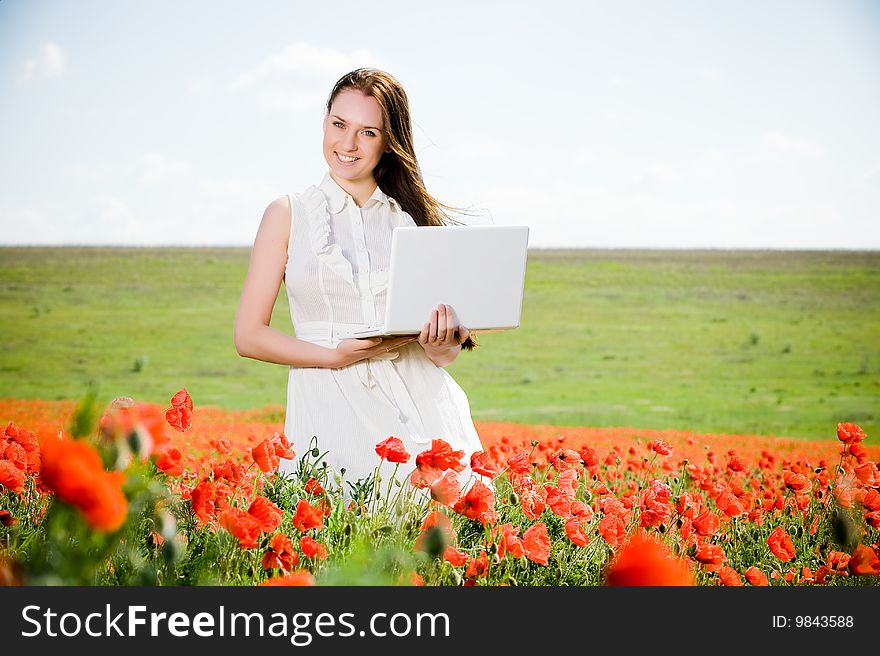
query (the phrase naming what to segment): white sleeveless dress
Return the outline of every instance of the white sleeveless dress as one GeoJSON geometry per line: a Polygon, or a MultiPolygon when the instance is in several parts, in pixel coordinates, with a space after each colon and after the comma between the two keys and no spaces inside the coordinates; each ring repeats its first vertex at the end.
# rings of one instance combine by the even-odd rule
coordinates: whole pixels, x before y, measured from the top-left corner
{"type": "MultiPolygon", "coordinates": [[[[409,343],[393,352],[338,369],[290,367],[284,434],[292,441],[298,459],[306,452],[313,435],[321,452],[328,451],[324,461],[338,474],[344,468],[344,481],[353,482],[370,476],[380,461],[374,446],[392,435],[401,439],[412,458],[398,468],[397,477],[404,482],[415,466],[415,455],[429,448],[433,439],[444,438],[454,449],[464,451],[463,463],[468,464],[472,453],[483,449],[471,417],[468,399],[463,390],[443,368],[435,366],[418,342],[409,343]]],[[[394,226],[416,226],[412,217],[378,187],[361,209],[327,172],[320,184],[290,196],[292,215],[285,280],[292,323],[297,338],[330,348],[340,341],[339,330],[376,325],[384,316],[389,274],[391,237],[394,226]]],[[[383,492],[396,466],[385,461],[381,467],[383,492]]],[[[281,460],[280,472],[295,471],[297,461],[281,460]]],[[[464,486],[472,476],[468,465],[460,475],[464,486]]],[[[467,352],[458,357],[472,357],[467,352]]]]}

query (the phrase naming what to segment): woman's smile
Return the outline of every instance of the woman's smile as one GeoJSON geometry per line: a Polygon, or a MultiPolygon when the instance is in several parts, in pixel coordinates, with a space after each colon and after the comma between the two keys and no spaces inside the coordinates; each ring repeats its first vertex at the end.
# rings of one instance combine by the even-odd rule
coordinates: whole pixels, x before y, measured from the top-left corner
{"type": "Polygon", "coordinates": [[[338,162],[339,162],[343,165],[348,165],[352,164],[361,158],[348,156],[342,154],[337,151],[334,151],[338,162]]]}

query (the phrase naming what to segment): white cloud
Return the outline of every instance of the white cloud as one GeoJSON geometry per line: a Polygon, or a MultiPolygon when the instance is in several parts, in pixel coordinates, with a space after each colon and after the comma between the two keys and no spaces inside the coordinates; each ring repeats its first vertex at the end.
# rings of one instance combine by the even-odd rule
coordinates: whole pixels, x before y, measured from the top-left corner
{"type": "Polygon", "coordinates": [[[327,90],[320,91],[315,90],[311,91],[304,91],[292,93],[276,92],[272,92],[265,95],[262,99],[262,108],[270,112],[315,112],[322,108],[327,98],[327,90]]]}
{"type": "Polygon", "coordinates": [[[705,66],[698,66],[695,70],[697,77],[710,82],[716,82],[720,81],[722,76],[720,70],[705,66]]]}
{"type": "MultiPolygon", "coordinates": [[[[143,240],[145,223],[137,216],[128,203],[118,197],[106,195],[98,195],[93,198],[99,205],[96,224],[92,226],[91,234],[82,235],[87,243],[110,243],[115,244],[138,243],[143,240]]],[[[81,243],[80,235],[76,234],[76,242],[81,243]]]]}
{"type": "Polygon", "coordinates": [[[140,158],[139,165],[140,172],[137,174],[136,183],[138,187],[156,184],[170,178],[183,176],[189,173],[190,167],[187,163],[170,160],[160,153],[153,152],[144,155],[140,158]]]}
{"type": "Polygon", "coordinates": [[[358,49],[347,53],[335,49],[318,46],[308,43],[296,43],[288,46],[280,52],[268,56],[251,69],[238,75],[226,85],[229,91],[240,91],[252,88],[263,82],[287,78],[317,77],[323,79],[328,76],[336,78],[347,71],[366,65],[382,68],[375,55],[366,50],[358,49]]]}
{"type": "MultiPolygon", "coordinates": [[[[359,49],[346,52],[305,42],[290,44],[282,50],[266,57],[250,69],[237,74],[226,82],[223,87],[227,93],[246,93],[252,96],[256,106],[269,113],[312,112],[320,109],[326,101],[329,90],[341,75],[351,70],[365,66],[385,68],[376,55],[367,50],[359,49]]],[[[191,83],[190,90],[191,95],[204,96],[212,85],[210,81],[204,79],[191,83]]]]}
{"type": "Polygon", "coordinates": [[[683,174],[678,171],[674,166],[664,163],[652,164],[645,169],[649,177],[663,184],[675,185],[683,182],[684,178],[683,174]]]}
{"type": "Polygon", "coordinates": [[[780,152],[811,157],[820,155],[822,151],[821,147],[814,142],[802,138],[784,134],[777,132],[768,132],[763,135],[762,142],[765,146],[780,152]]]}
{"type": "Polygon", "coordinates": [[[859,184],[872,184],[876,185],[880,184],[880,163],[879,163],[869,169],[858,178],[856,182],[859,184]]]}
{"type": "Polygon", "coordinates": [[[39,79],[54,77],[62,75],[66,69],[66,58],[61,48],[57,44],[49,42],[43,45],[38,56],[32,59],[28,59],[24,61],[21,67],[21,71],[20,80],[24,82],[39,79]]]}

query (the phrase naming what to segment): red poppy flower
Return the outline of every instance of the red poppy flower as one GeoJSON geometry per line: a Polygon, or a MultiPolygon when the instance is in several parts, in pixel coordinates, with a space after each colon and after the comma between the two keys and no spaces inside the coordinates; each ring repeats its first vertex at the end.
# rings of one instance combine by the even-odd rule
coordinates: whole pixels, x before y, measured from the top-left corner
{"type": "Polygon", "coordinates": [[[551,545],[546,525],[542,522],[538,522],[525,531],[522,537],[522,543],[525,554],[531,561],[547,566],[550,553],[551,545]]]}
{"type": "Polygon", "coordinates": [[[654,441],[650,442],[648,446],[656,453],[663,456],[668,456],[672,454],[673,450],[672,446],[662,440],[659,439],[654,441]]]}
{"type": "Polygon", "coordinates": [[[668,548],[658,540],[644,533],[637,533],[616,555],[610,562],[604,584],[611,586],[685,586],[694,585],[687,562],[675,557],[668,548]]]}
{"type": "Polygon", "coordinates": [[[574,516],[579,518],[585,522],[591,520],[594,514],[592,507],[579,500],[576,499],[571,503],[569,512],[574,516]]]}
{"type": "Polygon", "coordinates": [[[510,471],[519,474],[527,474],[531,469],[531,464],[529,460],[529,455],[527,451],[519,451],[507,459],[507,464],[510,469],[510,471]]]}
{"type": "Polygon", "coordinates": [[[247,512],[253,516],[260,522],[261,530],[268,533],[273,531],[280,526],[283,518],[283,511],[277,506],[265,497],[261,496],[257,496],[250,505],[247,512]]]}
{"type": "Polygon", "coordinates": [[[499,473],[490,456],[485,451],[477,451],[472,454],[470,464],[471,469],[476,473],[494,479],[499,473]]]}
{"type": "Polygon", "coordinates": [[[114,531],[121,527],[128,515],[128,502],[121,489],[126,477],[119,471],[109,472],[104,470],[100,455],[94,447],[82,440],[65,440],[52,437],[44,440],[41,446],[42,454],[41,482],[56,494],[59,499],[78,508],[92,527],[104,531],[114,531]]]}
{"type": "Polygon", "coordinates": [[[298,564],[299,557],[293,546],[289,537],[283,533],[278,533],[271,538],[269,549],[264,555],[262,562],[263,569],[282,569],[288,571],[298,564]]]}
{"type": "Polygon", "coordinates": [[[548,461],[554,469],[560,472],[572,469],[581,464],[582,460],[579,453],[571,449],[559,449],[548,456],[548,461]]]}
{"type": "Polygon", "coordinates": [[[846,444],[852,444],[864,440],[866,436],[862,429],[856,424],[844,422],[846,423],[839,423],[837,427],[837,434],[840,441],[846,444]]]}
{"type": "Polygon", "coordinates": [[[174,395],[171,400],[172,406],[166,412],[166,420],[176,431],[183,432],[190,428],[193,412],[193,404],[191,399],[184,387],[174,395]]]}
{"type": "Polygon", "coordinates": [[[595,450],[588,446],[583,446],[579,452],[583,465],[590,469],[598,467],[599,463],[595,450]]]}
{"type": "Polygon", "coordinates": [[[326,546],[316,541],[311,536],[305,535],[300,540],[300,547],[304,555],[307,557],[319,560],[323,560],[327,558],[328,554],[326,546]]]}
{"type": "Polygon", "coordinates": [[[480,481],[475,481],[472,486],[468,489],[467,493],[456,502],[453,508],[455,512],[461,514],[470,519],[478,520],[482,520],[483,516],[494,509],[495,498],[493,492],[480,481]]]}
{"type": "Polygon", "coordinates": [[[448,547],[444,550],[443,559],[456,567],[465,565],[468,561],[468,555],[465,553],[453,547],[448,547]]]}
{"type": "Polygon", "coordinates": [[[520,496],[521,508],[524,514],[531,520],[537,520],[543,513],[546,507],[543,496],[536,490],[524,490],[520,496]]]}
{"type": "Polygon", "coordinates": [[[485,549],[482,549],[478,558],[472,558],[469,562],[465,574],[466,578],[473,580],[477,578],[486,576],[488,571],[488,558],[485,549]]]}
{"type": "Polygon", "coordinates": [[[626,538],[626,527],[623,518],[617,514],[606,514],[600,522],[598,530],[600,534],[613,549],[619,548],[623,543],[626,538]]]}
{"type": "Polygon", "coordinates": [[[317,479],[311,478],[306,482],[304,489],[306,493],[310,494],[314,496],[318,496],[324,493],[324,490],[317,479]]]}
{"type": "Polygon", "coordinates": [[[18,520],[14,517],[10,511],[3,509],[0,512],[0,524],[6,527],[10,527],[18,523],[18,520]]]}
{"type": "Polygon", "coordinates": [[[852,574],[861,576],[864,575],[875,575],[880,574],[880,559],[874,549],[859,543],[849,560],[848,565],[849,570],[852,574]]]}
{"type": "Polygon", "coordinates": [[[267,438],[251,448],[251,454],[254,461],[263,473],[272,473],[277,471],[280,462],[280,458],[276,453],[274,443],[271,438],[267,438]]]}
{"type": "Polygon", "coordinates": [[[700,536],[705,537],[718,534],[720,523],[718,516],[714,513],[708,510],[700,514],[700,515],[693,519],[692,524],[694,528],[700,536]]]}
{"type": "Polygon", "coordinates": [[[502,558],[505,553],[509,553],[513,558],[519,558],[525,555],[524,545],[522,540],[519,536],[519,530],[509,522],[500,527],[499,554],[502,558]]]}
{"type": "Polygon", "coordinates": [[[20,445],[28,453],[39,450],[39,441],[34,433],[22,427],[18,426],[10,421],[0,438],[4,436],[8,439],[20,445]]]}
{"type": "Polygon", "coordinates": [[[874,462],[864,462],[854,468],[854,472],[857,478],[867,487],[880,487],[880,472],[874,462]]]}
{"type": "Polygon", "coordinates": [[[221,526],[239,540],[239,544],[241,548],[254,548],[258,546],[258,539],[262,532],[262,523],[258,518],[239,508],[228,506],[220,513],[219,520],[221,526]]]}
{"type": "Polygon", "coordinates": [[[786,470],[783,473],[783,478],[785,486],[793,491],[797,494],[806,494],[810,492],[812,486],[810,480],[802,474],[801,474],[786,470]]]}
{"type": "Polygon", "coordinates": [[[546,494],[545,503],[550,507],[552,512],[561,517],[569,516],[571,503],[574,499],[574,491],[569,488],[561,488],[556,486],[546,485],[544,487],[546,494]]]}
{"type": "Polygon", "coordinates": [[[431,485],[431,498],[441,504],[447,506],[452,506],[458,499],[460,495],[460,488],[461,484],[457,474],[451,470],[446,470],[442,476],[431,485]]]}
{"type": "Polygon", "coordinates": [[[191,490],[190,495],[191,504],[200,526],[211,523],[216,520],[217,506],[217,496],[215,485],[209,481],[201,481],[196,487],[191,490]]]}
{"type": "Polygon", "coordinates": [[[409,461],[411,455],[407,452],[403,443],[398,437],[390,436],[376,445],[375,450],[382,460],[388,460],[389,462],[403,464],[409,461]]]}
{"type": "Polygon", "coordinates": [[[293,518],[293,524],[300,532],[304,532],[313,528],[320,529],[323,527],[323,515],[320,510],[310,505],[305,499],[300,499],[297,505],[296,512],[293,518]]]}
{"type": "Polygon", "coordinates": [[[26,471],[27,467],[27,453],[21,445],[15,442],[7,441],[5,444],[5,449],[2,455],[2,457],[5,461],[10,462],[22,471],[26,471]]]}
{"type": "Polygon", "coordinates": [[[769,582],[766,576],[761,570],[754,566],[750,566],[745,572],[745,576],[748,582],[753,586],[769,586],[769,582]]]}
{"type": "Polygon", "coordinates": [[[718,545],[707,543],[699,543],[694,557],[701,563],[711,566],[719,566],[725,562],[726,558],[725,554],[722,548],[718,545]]]}
{"type": "Polygon", "coordinates": [[[776,527],[771,533],[767,540],[767,543],[772,553],[784,562],[788,562],[792,560],[796,554],[794,545],[789,535],[783,527],[776,527]]]}
{"type": "Polygon", "coordinates": [[[582,518],[577,517],[573,517],[566,521],[564,528],[569,539],[576,545],[581,547],[585,546],[589,543],[589,539],[583,529],[584,521],[582,518]]]}
{"type": "Polygon", "coordinates": [[[219,438],[219,439],[210,441],[211,446],[215,448],[221,455],[228,455],[232,453],[232,446],[230,440],[226,438],[219,438]]]}
{"type": "Polygon", "coordinates": [[[182,388],[172,397],[171,401],[172,407],[185,407],[192,412],[194,408],[192,400],[186,389],[182,388]]]}
{"type": "Polygon", "coordinates": [[[451,469],[456,472],[460,472],[464,469],[465,465],[459,461],[464,455],[464,450],[453,451],[450,445],[445,441],[441,439],[433,439],[431,448],[420,453],[416,457],[416,464],[419,469],[433,469],[441,471],[451,469]]]}
{"type": "Polygon", "coordinates": [[[742,580],[739,574],[732,567],[726,566],[720,566],[717,571],[717,574],[721,583],[725,586],[731,587],[736,586],[743,586],[742,580]]]}
{"type": "Polygon", "coordinates": [[[736,496],[727,489],[716,497],[716,507],[729,517],[737,517],[745,512],[742,506],[736,496]]]}
{"type": "Polygon", "coordinates": [[[156,467],[167,475],[174,477],[182,475],[184,471],[181,452],[176,448],[172,447],[161,452],[156,459],[156,467]]]}
{"type": "Polygon", "coordinates": [[[0,460],[0,486],[4,486],[9,489],[19,494],[23,492],[26,479],[26,474],[24,470],[19,468],[14,464],[7,460],[0,460]]]}
{"type": "Polygon", "coordinates": [[[745,470],[747,466],[747,464],[745,460],[735,455],[731,455],[730,459],[727,466],[730,471],[737,472],[741,472],[745,470]]]}
{"type": "Polygon", "coordinates": [[[301,569],[286,575],[273,577],[260,584],[262,586],[314,586],[315,582],[311,572],[301,569]]]}

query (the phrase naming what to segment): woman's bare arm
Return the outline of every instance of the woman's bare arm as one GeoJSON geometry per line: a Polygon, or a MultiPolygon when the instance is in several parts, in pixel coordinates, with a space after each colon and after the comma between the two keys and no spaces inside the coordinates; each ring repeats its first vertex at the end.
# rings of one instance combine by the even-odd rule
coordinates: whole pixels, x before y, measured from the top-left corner
{"type": "Polygon", "coordinates": [[[304,367],[323,367],[329,365],[331,349],[289,336],[269,327],[272,313],[287,263],[287,250],[291,224],[290,203],[284,195],[272,202],[265,211],[255,239],[234,325],[234,342],[237,352],[242,356],[273,363],[304,367]]]}
{"type": "Polygon", "coordinates": [[[328,348],[289,336],[268,326],[284,274],[291,224],[291,210],[289,200],[284,195],[272,202],[265,211],[255,239],[234,325],[234,346],[241,356],[263,361],[291,366],[337,368],[386,352],[415,340],[415,336],[384,339],[377,338],[344,340],[334,349],[328,348]]]}

